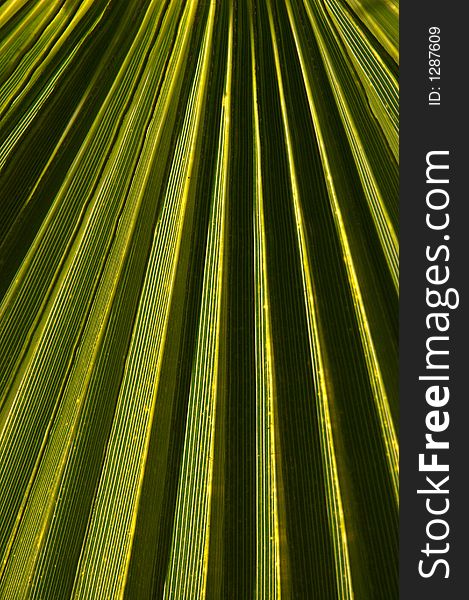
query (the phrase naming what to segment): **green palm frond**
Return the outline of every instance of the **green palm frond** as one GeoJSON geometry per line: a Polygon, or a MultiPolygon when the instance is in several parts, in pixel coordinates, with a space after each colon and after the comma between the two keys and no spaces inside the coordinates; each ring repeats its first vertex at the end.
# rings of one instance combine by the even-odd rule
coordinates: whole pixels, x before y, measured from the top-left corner
{"type": "Polygon", "coordinates": [[[398,5],[396,1],[334,0],[3,0],[0,11],[0,599],[218,598],[375,600],[398,597],[398,260],[398,5]]]}

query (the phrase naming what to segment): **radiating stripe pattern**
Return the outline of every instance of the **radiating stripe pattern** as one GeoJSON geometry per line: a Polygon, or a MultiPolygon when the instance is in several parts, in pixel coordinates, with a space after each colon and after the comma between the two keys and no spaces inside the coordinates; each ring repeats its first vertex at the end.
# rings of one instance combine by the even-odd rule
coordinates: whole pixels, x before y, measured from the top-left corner
{"type": "Polygon", "coordinates": [[[256,599],[381,600],[397,598],[399,465],[398,344],[399,247],[398,208],[398,2],[392,0],[2,0],[0,12],[0,599],[256,599]]]}

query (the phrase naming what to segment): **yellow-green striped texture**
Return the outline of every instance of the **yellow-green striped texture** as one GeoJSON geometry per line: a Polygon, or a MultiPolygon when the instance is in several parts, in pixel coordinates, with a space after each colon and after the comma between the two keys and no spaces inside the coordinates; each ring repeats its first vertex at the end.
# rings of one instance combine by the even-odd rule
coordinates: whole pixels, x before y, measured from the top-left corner
{"type": "Polygon", "coordinates": [[[398,3],[394,0],[99,0],[2,0],[0,12],[0,599],[255,599],[382,600],[398,598],[398,306],[399,284],[398,178],[398,3]]]}

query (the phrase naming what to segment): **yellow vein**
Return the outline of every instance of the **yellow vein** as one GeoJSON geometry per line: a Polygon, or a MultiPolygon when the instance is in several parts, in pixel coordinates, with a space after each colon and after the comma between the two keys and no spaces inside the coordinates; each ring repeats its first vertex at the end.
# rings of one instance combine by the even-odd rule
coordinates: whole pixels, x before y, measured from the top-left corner
{"type": "MultiPolygon", "coordinates": [[[[34,472],[31,479],[34,483],[32,499],[28,498],[27,513],[22,517],[20,535],[15,541],[12,560],[9,561],[7,574],[2,581],[2,590],[9,586],[18,592],[30,583],[30,573],[44,540],[52,514],[62,474],[65,467],[72,440],[78,428],[80,414],[84,404],[96,357],[105,331],[105,326],[111,310],[124,260],[130,248],[129,243],[135,228],[151,166],[150,158],[161,137],[162,129],[170,104],[167,98],[162,110],[155,110],[156,115],[151,124],[159,123],[154,136],[148,135],[149,140],[142,154],[129,196],[120,219],[113,246],[106,264],[106,269],[88,320],[88,325],[74,367],[72,376],[66,390],[46,452],[39,465],[39,474],[37,479],[34,472]]],[[[156,44],[153,53],[161,52],[161,44],[156,44]]],[[[144,78],[145,85],[150,79],[144,78]]],[[[17,528],[12,533],[12,541],[17,528]]],[[[149,64],[151,68],[152,61],[150,56],[149,64]]]]}
{"type": "MultiPolygon", "coordinates": [[[[220,126],[216,169],[206,253],[199,326],[189,396],[186,431],[178,490],[169,564],[164,589],[163,598],[205,598],[207,578],[214,451],[215,430],[218,389],[219,345],[224,269],[225,218],[227,197],[230,121],[233,17],[230,10],[227,64],[220,126]]],[[[206,50],[210,53],[215,4],[211,4],[210,31],[206,50]]]]}
{"type": "MultiPolygon", "coordinates": [[[[128,144],[128,135],[134,127],[133,121],[140,111],[134,107],[141,101],[145,88],[140,84],[132,98],[132,102],[122,107],[123,95],[130,84],[132,67],[138,59],[139,47],[149,48],[154,33],[160,22],[161,10],[156,10],[160,0],[152,0],[138,34],[110,91],[74,161],[42,225],[0,306],[0,324],[5,338],[13,332],[11,326],[24,310],[23,303],[29,298],[30,290],[36,288],[39,277],[44,275],[44,263],[49,264],[47,253],[51,247],[57,248],[57,242],[62,243],[62,256],[57,257],[56,275],[51,277],[42,299],[11,374],[0,394],[0,430],[4,430],[4,423],[9,405],[3,406],[6,394],[13,396],[10,390],[30,343],[34,344],[38,337],[37,328],[43,318],[50,298],[59,288],[59,274],[64,272],[77,246],[76,241],[82,237],[100,194],[106,187],[103,181],[121,172],[122,167],[117,167],[115,162],[128,144]],[[70,235],[70,241],[56,238],[63,233],[62,227],[69,204],[77,201],[77,197],[88,199],[78,217],[75,232],[78,236],[70,235]],[[110,129],[111,139],[106,141],[111,155],[96,150],[103,150],[98,141],[105,138],[106,124],[110,129]],[[115,116],[120,109],[123,113],[118,120],[115,116]],[[111,148],[111,140],[115,142],[111,148]]],[[[162,67],[165,61],[160,61],[160,77],[163,77],[162,67]]],[[[164,39],[162,35],[156,45],[158,48],[164,39]]],[[[165,47],[164,42],[161,46],[162,53],[165,47]]],[[[165,22],[170,23],[169,15],[165,22]]]]}
{"type": "Polygon", "coordinates": [[[359,1],[355,0],[345,0],[352,9],[357,17],[366,25],[375,37],[394,60],[399,65],[398,32],[398,11],[397,7],[391,8],[389,3],[375,5],[376,8],[380,7],[382,10],[382,16],[387,18],[376,19],[377,12],[375,9],[374,14],[359,1]],[[386,16],[385,6],[390,11],[386,16]],[[387,20],[389,27],[386,27],[387,20]]]}
{"type": "Polygon", "coordinates": [[[10,153],[18,140],[28,127],[43,105],[53,92],[60,77],[71,63],[82,46],[87,42],[97,26],[106,16],[106,11],[103,9],[89,27],[86,35],[81,38],[79,43],[75,45],[70,53],[60,65],[39,94],[30,108],[22,114],[18,124],[3,142],[0,146],[0,170],[4,166],[10,153]]]}
{"type": "Polygon", "coordinates": [[[58,13],[47,27],[31,50],[26,54],[8,80],[0,89],[0,120],[2,120],[11,108],[15,106],[28,92],[53,59],[73,31],[92,6],[89,1],[80,6],[76,13],[72,14],[62,6],[58,13]]]}
{"type": "Polygon", "coordinates": [[[0,27],[4,26],[25,4],[30,0],[11,0],[6,2],[3,6],[2,11],[0,14],[0,27]]]}
{"type": "Polygon", "coordinates": [[[314,295],[314,287],[308,255],[306,238],[293,155],[292,143],[277,42],[271,4],[269,1],[268,6],[269,22],[271,33],[285,136],[297,230],[298,243],[301,257],[301,265],[307,315],[310,352],[313,366],[313,376],[318,394],[318,401],[319,421],[321,429],[322,454],[325,465],[326,488],[328,492],[327,507],[336,563],[336,580],[340,597],[349,600],[353,598],[353,593],[344,516],[335,456],[327,393],[324,377],[324,371],[320,340],[314,295]]]}
{"type": "Polygon", "coordinates": [[[389,404],[367,317],[349,245],[348,238],[334,184],[327,151],[309,79],[304,79],[310,110],[314,125],[321,156],[327,186],[333,210],[334,219],[341,244],[358,323],[367,366],[386,450],[386,454],[396,502],[399,498],[399,450],[397,438],[390,412],[389,404]]]}
{"type": "MultiPolygon", "coordinates": [[[[319,47],[326,71],[339,111],[358,170],[377,232],[381,243],[395,288],[399,290],[399,244],[396,234],[367,157],[365,149],[355,125],[353,116],[335,71],[331,57],[312,11],[310,4],[305,0],[304,4],[319,47]]],[[[291,13],[291,6],[288,0],[287,6],[303,75],[305,82],[309,79],[307,73],[302,48],[299,42],[296,25],[291,13]]]]}
{"type": "Polygon", "coordinates": [[[260,131],[258,108],[255,47],[253,24],[252,3],[250,2],[251,67],[253,91],[254,141],[255,177],[254,232],[255,238],[255,279],[256,283],[255,298],[256,333],[255,345],[256,357],[256,392],[257,414],[256,439],[257,466],[256,491],[257,513],[256,526],[256,598],[260,600],[281,599],[279,521],[278,520],[275,433],[275,411],[273,371],[273,354],[270,321],[269,294],[266,255],[267,251],[266,247],[262,182],[260,131]]]}
{"type": "MultiPolygon", "coordinates": [[[[168,318],[172,295],[184,221],[191,183],[191,178],[194,162],[194,147],[196,143],[207,74],[206,62],[201,69],[200,60],[187,107],[182,133],[178,142],[162,213],[156,229],[121,389],[101,479],[87,537],[85,540],[74,590],[74,597],[102,597],[103,593],[117,597],[123,597],[136,521],[136,517],[148,452],[151,424],[153,419],[163,351],[168,325],[168,318]],[[112,503],[116,489],[119,489],[119,506],[112,503]]],[[[186,5],[184,21],[181,25],[184,47],[189,38],[197,4],[186,5]]]]}

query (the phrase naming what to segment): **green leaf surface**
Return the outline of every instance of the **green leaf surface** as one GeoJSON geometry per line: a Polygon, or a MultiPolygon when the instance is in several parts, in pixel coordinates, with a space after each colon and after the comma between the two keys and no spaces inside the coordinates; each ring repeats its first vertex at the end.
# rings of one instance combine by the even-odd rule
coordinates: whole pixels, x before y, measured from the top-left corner
{"type": "Polygon", "coordinates": [[[398,297],[399,293],[398,190],[398,4],[393,0],[372,3],[359,0],[137,0],[128,3],[117,0],[7,0],[0,4],[0,553],[0,599],[215,598],[376,600],[398,598],[398,297]]]}

